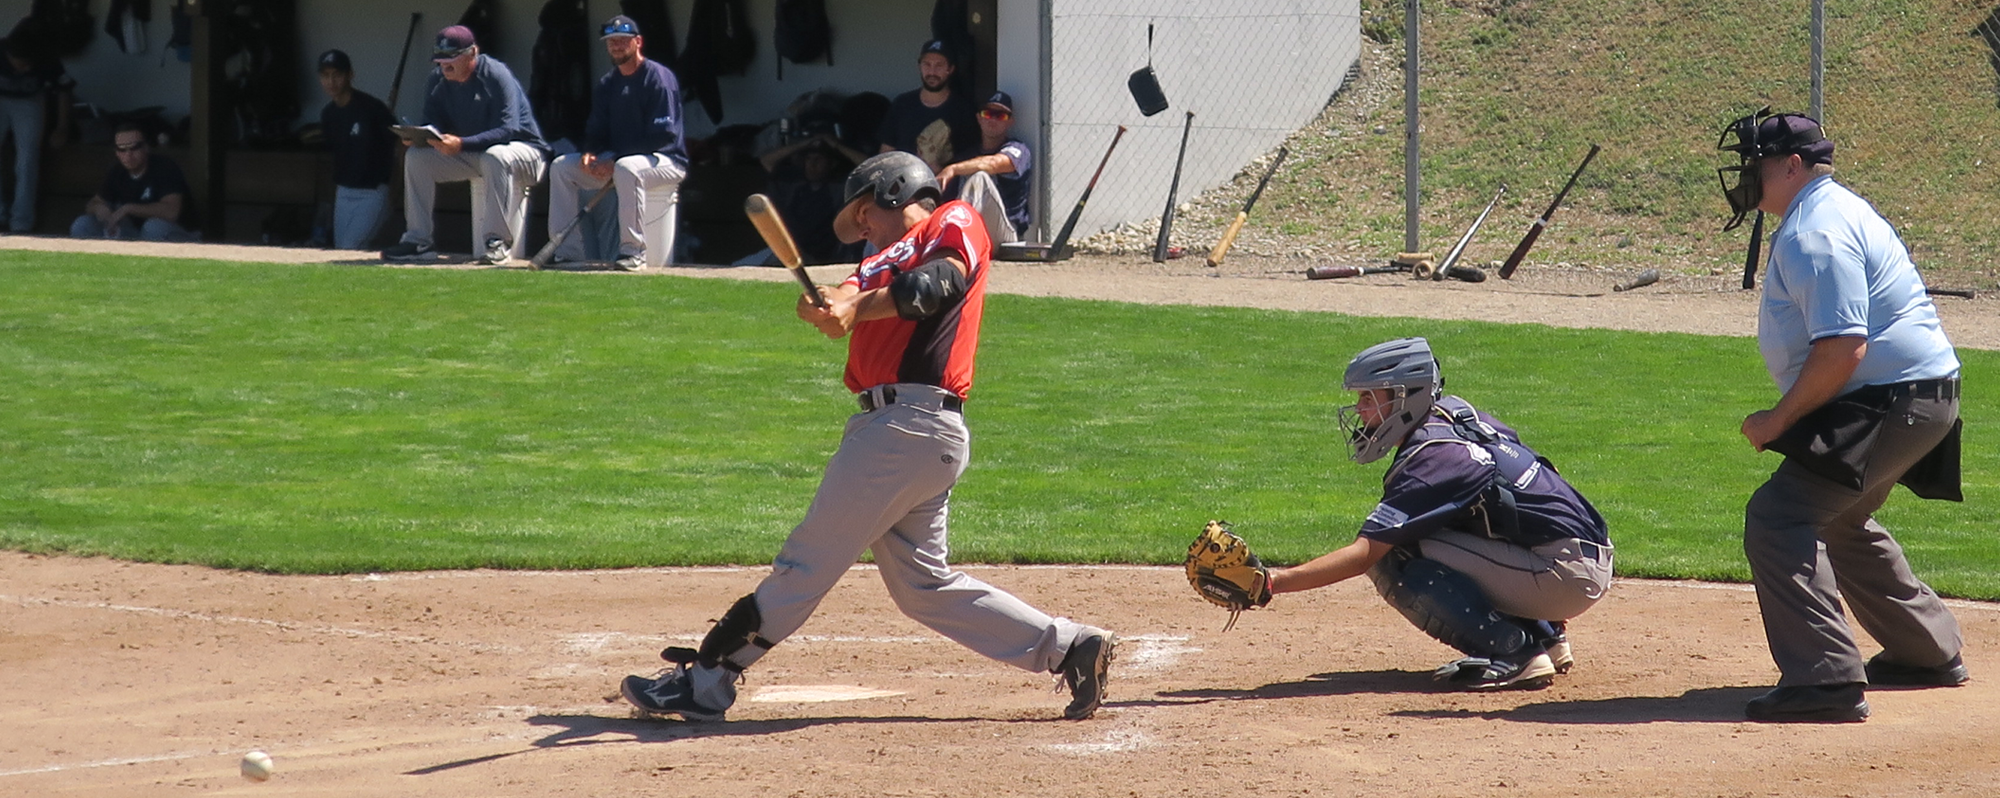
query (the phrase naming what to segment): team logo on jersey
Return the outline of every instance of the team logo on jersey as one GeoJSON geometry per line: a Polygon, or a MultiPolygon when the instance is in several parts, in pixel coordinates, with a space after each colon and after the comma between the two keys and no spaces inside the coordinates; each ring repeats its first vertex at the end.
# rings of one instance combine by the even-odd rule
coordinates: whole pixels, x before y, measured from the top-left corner
{"type": "Polygon", "coordinates": [[[351,127],[350,135],[358,137],[361,133],[361,125],[357,120],[351,127]]]}
{"type": "Polygon", "coordinates": [[[1387,528],[1399,527],[1409,520],[1408,514],[1385,503],[1379,503],[1367,517],[1365,521],[1387,528]]]}

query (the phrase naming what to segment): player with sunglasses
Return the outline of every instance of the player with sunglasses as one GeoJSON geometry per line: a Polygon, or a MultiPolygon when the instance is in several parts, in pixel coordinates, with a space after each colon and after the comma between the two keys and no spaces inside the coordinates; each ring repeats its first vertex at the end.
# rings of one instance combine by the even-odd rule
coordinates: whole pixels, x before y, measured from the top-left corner
{"type": "Polygon", "coordinates": [[[994,92],[980,110],[976,118],[981,137],[978,155],[947,165],[938,172],[938,180],[948,198],[962,199],[979,210],[986,221],[990,237],[997,243],[1017,241],[1030,225],[1029,195],[1031,186],[1032,157],[1028,144],[1012,135],[1013,101],[1007,91],[994,92]]]}

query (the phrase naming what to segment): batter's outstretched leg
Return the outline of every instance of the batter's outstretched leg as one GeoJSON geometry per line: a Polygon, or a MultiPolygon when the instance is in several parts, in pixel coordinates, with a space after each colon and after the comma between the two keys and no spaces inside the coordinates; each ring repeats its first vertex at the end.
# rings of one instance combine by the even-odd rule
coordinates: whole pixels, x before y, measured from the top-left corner
{"type": "Polygon", "coordinates": [[[1551,683],[1557,668],[1543,647],[1523,627],[1497,611],[1472,578],[1439,563],[1419,556],[1411,549],[1397,548],[1368,571],[1381,596],[1403,616],[1429,635],[1469,656],[1437,669],[1433,677],[1467,689],[1539,689],[1551,683]]]}
{"type": "Polygon", "coordinates": [[[762,621],[754,595],[746,595],[737,601],[711,629],[697,649],[671,647],[661,653],[674,667],[656,677],[628,676],[621,685],[621,692],[632,705],[649,715],[676,715],[688,720],[721,720],[736,698],[736,683],[742,672],[776,644],[757,634],[762,621]]]}

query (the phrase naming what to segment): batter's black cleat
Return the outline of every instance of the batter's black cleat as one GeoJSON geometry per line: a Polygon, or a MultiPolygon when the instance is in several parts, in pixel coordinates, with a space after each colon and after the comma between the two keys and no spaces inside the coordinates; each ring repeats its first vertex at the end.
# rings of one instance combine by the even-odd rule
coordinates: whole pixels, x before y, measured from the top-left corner
{"type": "Polygon", "coordinates": [[[1887,659],[1884,652],[1876,655],[1866,663],[1865,670],[1869,686],[1874,687],[1955,687],[1969,681],[1969,674],[1963,663],[1961,656],[1955,655],[1945,663],[1932,667],[1919,667],[1906,665],[1887,659]]]}
{"type": "Polygon", "coordinates": [[[635,675],[627,676],[621,684],[621,692],[624,698],[642,713],[654,716],[676,716],[689,721],[724,721],[725,712],[709,709],[696,702],[692,694],[692,682],[689,669],[684,666],[678,666],[652,678],[635,675]]]}
{"type": "Polygon", "coordinates": [[[1073,721],[1091,718],[1105,699],[1109,664],[1115,655],[1116,638],[1113,634],[1105,630],[1087,627],[1067,653],[1058,670],[1073,699],[1064,712],[1064,717],[1073,721]]]}
{"type": "Polygon", "coordinates": [[[1745,715],[1751,721],[1775,723],[1847,723],[1864,721],[1870,714],[1862,682],[1849,684],[1778,687],[1746,704],[1745,715]]]}
{"type": "Polygon", "coordinates": [[[1459,689],[1478,691],[1517,690],[1536,690],[1546,688],[1553,682],[1558,670],[1548,653],[1538,648],[1532,648],[1527,651],[1508,657],[1467,657],[1445,665],[1433,672],[1434,680],[1443,681],[1459,689]]]}

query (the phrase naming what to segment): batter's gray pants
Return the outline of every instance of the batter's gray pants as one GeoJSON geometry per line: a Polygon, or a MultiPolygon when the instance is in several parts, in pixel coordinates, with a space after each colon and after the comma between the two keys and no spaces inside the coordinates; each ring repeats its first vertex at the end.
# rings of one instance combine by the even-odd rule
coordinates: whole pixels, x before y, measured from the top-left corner
{"type": "Polygon", "coordinates": [[[970,438],[961,414],[940,409],[944,390],[922,384],[897,384],[898,403],[852,416],[804,520],[793,530],[756,592],[762,636],[776,643],[797,631],[863,550],[871,551],[892,599],[907,616],[982,655],[1028,671],[1054,672],[1084,628],[1077,623],[1045,614],[1012,595],[952,568],[948,563],[947,521],[950,490],[967,466],[970,438]]]}
{"type": "MultiPolygon", "coordinates": [[[[598,207],[615,206],[618,216],[618,254],[644,257],[646,250],[642,221],[646,218],[645,198],[648,190],[662,186],[677,186],[685,177],[685,170],[665,156],[650,153],[621,157],[616,160],[610,180],[615,186],[612,193],[598,207]]],[[[592,175],[583,169],[581,155],[571,154],[557,159],[551,170],[549,233],[552,237],[577,218],[580,208],[579,192],[594,193],[606,185],[606,180],[592,175]]],[[[574,261],[587,260],[584,236],[572,234],[553,253],[558,258],[574,261]]],[[[579,231],[590,229],[587,223],[579,231]]]]}
{"type": "Polygon", "coordinates": [[[35,219],[40,150],[43,136],[44,98],[39,92],[35,97],[23,98],[0,97],[0,139],[4,139],[10,130],[14,138],[17,158],[15,165],[15,187],[11,207],[4,195],[0,195],[0,220],[4,220],[13,232],[32,232],[35,219]]]}
{"type": "Polygon", "coordinates": [[[1843,597],[1858,621],[1896,663],[1920,667],[1938,666],[1958,654],[1962,644],[1958,623],[1936,594],[1913,574],[1898,543],[1872,517],[1905,472],[1943,439],[1957,417],[1957,400],[1915,399],[1905,394],[1894,402],[1869,455],[1862,490],[1856,491],[1826,480],[1787,460],[1752,496],[1746,508],[1744,543],[1773,660],[1781,671],[1780,687],[1865,682],[1864,661],[1840,607],[1843,597]]]}
{"type": "Polygon", "coordinates": [[[510,142],[488,148],[482,152],[464,152],[449,157],[430,147],[410,147],[405,157],[405,197],[406,231],[401,238],[403,242],[434,245],[434,213],[436,184],[483,178],[485,189],[482,196],[472,198],[473,203],[484,203],[484,229],[473,231],[475,252],[488,240],[498,238],[510,248],[516,243],[507,223],[517,205],[525,201],[525,188],[542,180],[546,165],[540,150],[524,142],[510,142]]]}
{"type": "Polygon", "coordinates": [[[1570,620],[1591,608],[1608,591],[1613,571],[1613,548],[1609,545],[1599,545],[1576,539],[1557,541],[1531,548],[1457,531],[1443,531],[1420,541],[1418,547],[1424,557],[1443,564],[1473,579],[1498,611],[1522,618],[1555,621],[1570,620]]]}
{"type": "Polygon", "coordinates": [[[368,248],[383,224],[386,214],[389,188],[386,184],[373,188],[337,187],[334,215],[334,244],[338,250],[359,250],[368,248]]]}

